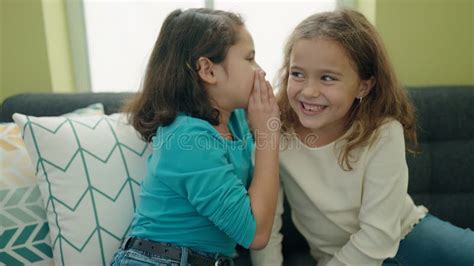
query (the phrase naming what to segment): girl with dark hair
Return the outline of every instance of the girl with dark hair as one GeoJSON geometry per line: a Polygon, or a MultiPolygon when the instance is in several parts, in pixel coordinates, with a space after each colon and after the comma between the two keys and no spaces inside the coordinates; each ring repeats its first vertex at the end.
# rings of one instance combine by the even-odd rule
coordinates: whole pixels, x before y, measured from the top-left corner
{"type": "Polygon", "coordinates": [[[153,151],[147,162],[147,174],[142,181],[140,199],[128,236],[113,258],[113,265],[139,264],[182,265],[230,265],[236,242],[246,248],[256,249],[263,248],[269,239],[276,205],[279,180],[278,161],[280,131],[279,110],[270,85],[265,79],[265,74],[256,63],[253,41],[240,17],[232,13],[206,9],[190,9],[185,11],[175,10],[165,20],[150,58],[142,90],[126,107],[131,123],[144,139],[152,143],[153,151]],[[255,136],[255,168],[251,165],[255,136]]]}

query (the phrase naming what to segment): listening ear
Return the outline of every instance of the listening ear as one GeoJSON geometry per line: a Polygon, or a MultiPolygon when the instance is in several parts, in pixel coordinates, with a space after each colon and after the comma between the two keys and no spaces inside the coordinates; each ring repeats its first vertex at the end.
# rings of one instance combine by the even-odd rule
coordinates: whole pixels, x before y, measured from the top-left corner
{"type": "Polygon", "coordinates": [[[214,65],[212,61],[208,58],[204,57],[200,57],[197,61],[198,70],[198,74],[203,81],[210,84],[215,84],[217,81],[214,69],[214,65]]]}
{"type": "Polygon", "coordinates": [[[358,98],[367,96],[375,85],[376,83],[375,77],[373,76],[369,77],[371,78],[365,80],[361,80],[359,92],[358,96],[357,96],[358,98]]]}

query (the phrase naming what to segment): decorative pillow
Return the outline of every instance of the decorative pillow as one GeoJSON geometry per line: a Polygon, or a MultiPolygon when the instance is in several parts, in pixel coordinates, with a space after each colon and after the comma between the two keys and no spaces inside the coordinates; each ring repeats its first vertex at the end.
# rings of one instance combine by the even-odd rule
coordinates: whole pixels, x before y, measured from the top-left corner
{"type": "Polygon", "coordinates": [[[68,117],[36,117],[14,114],[13,119],[20,126],[27,149],[37,171],[39,187],[45,206],[51,237],[55,263],[61,265],[67,264],[82,265],[105,265],[110,263],[113,254],[120,244],[121,239],[126,235],[137,203],[140,181],[146,172],[146,159],[150,153],[149,145],[140,139],[137,132],[126,122],[123,114],[67,118],[68,117]]]}
{"type": "MultiPolygon", "coordinates": [[[[5,123],[0,125],[0,229],[0,264],[15,265],[31,264],[42,265],[53,265],[50,235],[43,204],[32,165],[18,127],[15,123],[5,123]]],[[[103,114],[104,110],[103,104],[98,103],[75,111],[67,116],[103,114]]]]}

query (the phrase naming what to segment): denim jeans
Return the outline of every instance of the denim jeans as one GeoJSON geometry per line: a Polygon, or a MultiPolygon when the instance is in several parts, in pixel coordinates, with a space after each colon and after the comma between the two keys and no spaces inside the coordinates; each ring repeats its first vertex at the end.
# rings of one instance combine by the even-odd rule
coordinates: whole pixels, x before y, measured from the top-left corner
{"type": "MultiPolygon", "coordinates": [[[[111,264],[113,266],[129,265],[132,266],[148,266],[152,265],[167,266],[172,266],[187,265],[187,261],[182,262],[164,258],[150,253],[138,250],[132,249],[125,250],[119,249],[114,255],[111,264]]],[[[186,258],[183,256],[184,260],[186,258]]]]}
{"type": "Polygon", "coordinates": [[[469,266],[474,266],[474,232],[469,229],[463,229],[455,226],[432,215],[427,214],[400,243],[398,251],[395,257],[387,259],[383,262],[383,266],[406,265],[441,265],[460,266],[464,265],[469,266]]]}

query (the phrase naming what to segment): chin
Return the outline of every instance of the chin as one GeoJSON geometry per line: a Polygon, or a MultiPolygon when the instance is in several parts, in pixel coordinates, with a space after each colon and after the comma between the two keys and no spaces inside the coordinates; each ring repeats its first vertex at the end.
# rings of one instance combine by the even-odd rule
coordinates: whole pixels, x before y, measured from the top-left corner
{"type": "Polygon", "coordinates": [[[320,121],[316,121],[316,119],[308,119],[304,117],[301,116],[303,115],[298,114],[298,119],[301,125],[305,128],[313,130],[317,130],[317,129],[321,128],[322,125],[320,121]]]}
{"type": "Polygon", "coordinates": [[[321,128],[321,126],[319,125],[317,125],[313,123],[301,123],[302,126],[307,129],[312,130],[317,130],[321,128]]]}

